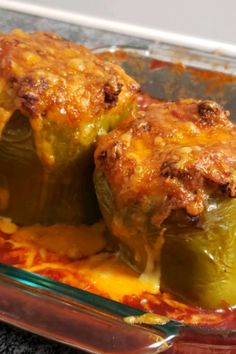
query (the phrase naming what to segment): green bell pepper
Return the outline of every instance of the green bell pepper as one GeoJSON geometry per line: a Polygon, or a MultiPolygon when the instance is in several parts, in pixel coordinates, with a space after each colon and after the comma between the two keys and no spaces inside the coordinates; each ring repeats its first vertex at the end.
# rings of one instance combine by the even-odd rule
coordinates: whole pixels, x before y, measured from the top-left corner
{"type": "Polygon", "coordinates": [[[236,289],[235,285],[236,273],[236,223],[235,219],[236,211],[236,200],[228,198],[223,200],[219,199],[212,199],[207,209],[197,222],[183,223],[183,215],[175,215],[166,222],[165,242],[161,254],[161,289],[172,293],[187,302],[204,308],[215,309],[228,306],[232,306],[236,304],[236,289]]]}

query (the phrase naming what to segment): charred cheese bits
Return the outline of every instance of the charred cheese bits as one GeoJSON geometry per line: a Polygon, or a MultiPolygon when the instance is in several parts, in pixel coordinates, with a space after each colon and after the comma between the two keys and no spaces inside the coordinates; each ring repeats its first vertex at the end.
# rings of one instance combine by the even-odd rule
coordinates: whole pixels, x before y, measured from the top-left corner
{"type": "Polygon", "coordinates": [[[102,61],[83,46],[71,42],[55,34],[39,32],[25,33],[20,30],[15,30],[10,33],[0,33],[0,131],[1,135],[0,146],[0,213],[20,224],[31,224],[37,222],[51,224],[60,222],[73,224],[90,223],[96,220],[98,212],[92,181],[93,159],[93,146],[98,137],[116,126],[117,122],[124,118],[129,110],[135,93],[139,85],[116,65],[102,61]]]}
{"type": "Polygon", "coordinates": [[[236,268],[236,224],[235,220],[236,208],[236,128],[229,120],[229,112],[225,111],[216,102],[187,99],[175,102],[153,103],[130,114],[129,118],[106,136],[100,139],[95,154],[96,169],[95,174],[96,191],[104,218],[113,236],[114,242],[119,248],[124,259],[139,272],[149,272],[156,268],[160,268],[160,285],[162,290],[171,292],[188,302],[208,308],[217,308],[236,304],[236,290],[235,286],[236,268]]]}

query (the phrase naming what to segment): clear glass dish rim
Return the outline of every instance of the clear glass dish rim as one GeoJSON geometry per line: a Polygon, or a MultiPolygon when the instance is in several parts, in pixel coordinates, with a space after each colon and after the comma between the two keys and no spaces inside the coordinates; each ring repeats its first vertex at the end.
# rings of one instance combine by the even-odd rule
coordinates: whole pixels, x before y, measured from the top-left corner
{"type": "Polygon", "coordinates": [[[206,70],[217,71],[228,74],[232,75],[236,75],[236,57],[232,56],[227,56],[220,52],[209,52],[198,49],[192,49],[188,47],[182,47],[175,45],[163,42],[151,42],[150,44],[144,47],[139,46],[125,45],[119,45],[105,46],[92,48],[93,53],[99,54],[105,51],[113,53],[118,50],[126,51],[129,53],[139,55],[148,58],[152,59],[156,59],[167,62],[171,64],[180,63],[193,68],[197,68],[206,70]]]}
{"type": "MultiPolygon", "coordinates": [[[[71,286],[43,276],[38,274],[34,273],[2,263],[0,263],[0,283],[7,282],[7,280],[14,281],[14,286],[19,290],[23,289],[26,285],[29,288],[31,293],[39,295],[40,293],[45,294],[48,298],[57,299],[67,304],[67,300],[72,300],[75,305],[81,306],[86,308],[86,310],[91,309],[91,313],[98,312],[106,316],[111,315],[115,317],[115,319],[121,319],[130,316],[139,316],[145,313],[144,311],[138,309],[84,290],[77,288],[71,286]]],[[[174,338],[180,334],[181,330],[185,330],[190,331],[199,335],[215,335],[224,337],[234,335],[236,336],[236,329],[226,329],[224,330],[220,328],[184,324],[178,321],[170,319],[170,321],[163,325],[149,325],[148,327],[161,333],[167,338],[174,338]]]]}

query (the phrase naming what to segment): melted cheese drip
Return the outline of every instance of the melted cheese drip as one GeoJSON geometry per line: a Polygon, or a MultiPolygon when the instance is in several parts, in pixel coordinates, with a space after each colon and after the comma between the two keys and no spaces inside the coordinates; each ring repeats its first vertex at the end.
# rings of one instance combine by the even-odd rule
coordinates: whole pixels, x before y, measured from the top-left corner
{"type": "Polygon", "coordinates": [[[82,289],[89,290],[92,286],[98,294],[106,294],[111,298],[117,301],[121,301],[126,296],[133,295],[138,296],[145,292],[153,293],[158,293],[159,289],[158,274],[138,274],[120,259],[119,254],[110,252],[106,250],[106,241],[104,237],[104,225],[100,223],[90,226],[82,225],[78,227],[66,225],[59,225],[47,226],[37,225],[26,227],[17,227],[7,219],[0,221],[0,231],[5,232],[12,233],[8,241],[13,245],[14,250],[19,249],[24,249],[24,255],[26,255],[26,260],[24,264],[14,264],[15,266],[23,268],[32,272],[41,273],[45,270],[63,270],[66,274],[62,281],[70,285],[80,287],[80,278],[82,275],[83,281],[82,289]],[[36,262],[38,252],[44,261],[36,262]],[[67,262],[63,262],[62,257],[67,257],[67,262]],[[53,254],[53,258],[49,255],[53,254]]]}
{"type": "MultiPolygon", "coordinates": [[[[169,294],[165,293],[159,294],[158,276],[153,273],[151,275],[146,273],[140,276],[120,260],[119,255],[104,250],[94,255],[81,259],[71,259],[65,256],[69,250],[69,256],[73,247],[80,248],[81,236],[71,237],[71,227],[63,225],[57,227],[63,237],[59,237],[57,243],[52,235],[52,227],[44,228],[44,235],[45,247],[42,247],[42,240],[37,235],[38,226],[35,226],[23,229],[14,225],[8,218],[0,218],[0,261],[4,263],[12,265],[25,270],[37,273],[75,287],[110,298],[117,301],[127,303],[131,306],[134,306],[133,300],[137,301],[145,312],[153,312],[157,314],[147,314],[143,316],[125,318],[125,322],[132,323],[153,324],[164,323],[169,317],[187,323],[197,325],[215,325],[224,323],[224,327],[228,318],[231,326],[236,327],[232,321],[233,311],[211,311],[211,312],[196,308],[191,307],[178,301],[169,294]],[[58,250],[65,255],[63,257],[58,254],[58,250]],[[55,251],[48,250],[47,246],[55,251]],[[163,313],[164,317],[159,314],[163,313]]],[[[100,223],[95,226],[91,227],[85,226],[77,228],[76,234],[84,234],[85,227],[88,235],[92,228],[94,233],[94,237],[87,237],[87,246],[91,245],[93,238],[100,238],[103,234],[102,230],[104,226],[100,223]]]]}
{"type": "Polygon", "coordinates": [[[102,291],[108,292],[111,298],[121,301],[125,295],[140,295],[144,292],[157,293],[159,289],[159,282],[152,276],[141,276],[130,268],[129,266],[122,262],[118,254],[110,254],[102,253],[96,256],[93,256],[83,261],[81,261],[79,266],[80,272],[90,279],[96,287],[98,289],[102,291]]]}

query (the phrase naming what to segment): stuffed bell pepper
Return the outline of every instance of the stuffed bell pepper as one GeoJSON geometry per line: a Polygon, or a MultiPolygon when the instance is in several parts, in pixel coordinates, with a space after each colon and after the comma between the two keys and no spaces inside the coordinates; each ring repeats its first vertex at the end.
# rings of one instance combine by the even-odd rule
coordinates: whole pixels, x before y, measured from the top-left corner
{"type": "Polygon", "coordinates": [[[92,180],[94,144],[98,136],[105,134],[127,115],[138,87],[137,83],[125,74],[123,70],[114,64],[103,62],[84,47],[71,42],[51,33],[24,33],[19,29],[7,34],[0,33],[0,199],[0,214],[9,217],[15,222],[22,225],[38,222],[45,224],[62,223],[76,224],[94,222],[98,216],[98,209],[92,180]]]}
{"type": "Polygon", "coordinates": [[[151,103],[146,107],[132,112],[126,120],[110,133],[100,139],[95,154],[96,169],[94,178],[100,207],[111,234],[113,243],[120,251],[121,256],[138,272],[150,273],[156,271],[161,290],[170,292],[187,302],[207,308],[219,308],[236,304],[236,179],[236,129],[229,119],[229,113],[213,101],[188,99],[175,102],[151,103]]]}

